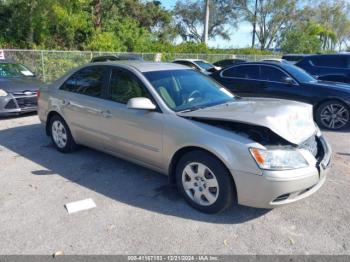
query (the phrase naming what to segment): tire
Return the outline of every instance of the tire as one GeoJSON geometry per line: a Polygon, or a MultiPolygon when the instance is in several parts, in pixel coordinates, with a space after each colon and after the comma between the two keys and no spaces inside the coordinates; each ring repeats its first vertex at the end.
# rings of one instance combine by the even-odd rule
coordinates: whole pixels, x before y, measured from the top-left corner
{"type": "Polygon", "coordinates": [[[71,134],[70,130],[68,126],[62,117],[58,115],[54,115],[50,120],[49,128],[52,141],[57,150],[63,153],[68,153],[76,150],[77,149],[77,145],[74,140],[71,134]]]}
{"type": "Polygon", "coordinates": [[[337,130],[345,128],[349,126],[350,120],[350,112],[349,107],[345,104],[337,100],[331,100],[324,102],[317,107],[315,114],[316,121],[319,126],[326,129],[333,130],[337,130]]]}
{"type": "Polygon", "coordinates": [[[196,150],[187,153],[181,158],[176,167],[176,182],[179,191],[190,205],[201,212],[212,214],[221,212],[231,206],[236,196],[234,184],[226,167],[215,157],[203,151],[196,150]]]}

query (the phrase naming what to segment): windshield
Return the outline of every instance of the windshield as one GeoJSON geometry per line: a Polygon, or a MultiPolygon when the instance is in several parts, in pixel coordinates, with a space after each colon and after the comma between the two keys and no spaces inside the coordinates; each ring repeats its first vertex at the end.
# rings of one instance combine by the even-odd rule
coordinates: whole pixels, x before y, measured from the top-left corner
{"type": "Polygon", "coordinates": [[[316,79],[308,73],[302,69],[296,66],[290,65],[292,66],[288,66],[287,70],[298,82],[305,83],[312,82],[316,81],[316,79]]]}
{"type": "Polygon", "coordinates": [[[147,72],[143,74],[150,82],[164,101],[172,110],[176,111],[193,110],[223,103],[230,101],[234,98],[234,95],[213,80],[206,76],[193,70],[168,70],[164,71],[147,72]]]}
{"type": "Polygon", "coordinates": [[[206,70],[210,69],[211,68],[215,67],[214,65],[207,62],[200,60],[195,61],[193,62],[198,65],[200,67],[206,70]]]}
{"type": "Polygon", "coordinates": [[[0,63],[0,78],[11,77],[33,77],[34,75],[29,69],[24,66],[20,64],[8,63],[0,63]]]}

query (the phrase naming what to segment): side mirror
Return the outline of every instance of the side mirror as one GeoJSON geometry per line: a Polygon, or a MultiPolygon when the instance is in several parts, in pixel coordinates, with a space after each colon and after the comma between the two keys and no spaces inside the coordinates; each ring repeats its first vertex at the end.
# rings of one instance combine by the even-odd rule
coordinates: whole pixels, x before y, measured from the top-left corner
{"type": "Polygon", "coordinates": [[[294,79],[290,77],[285,77],[284,82],[291,85],[294,85],[295,83],[294,79]]]}
{"type": "Polygon", "coordinates": [[[206,70],[209,71],[207,72],[214,73],[220,70],[222,68],[220,67],[212,67],[206,70]]]}
{"type": "Polygon", "coordinates": [[[154,105],[150,99],[143,97],[138,97],[134,98],[131,98],[127,103],[127,108],[131,109],[148,110],[152,110],[156,109],[156,105],[154,105]]]}

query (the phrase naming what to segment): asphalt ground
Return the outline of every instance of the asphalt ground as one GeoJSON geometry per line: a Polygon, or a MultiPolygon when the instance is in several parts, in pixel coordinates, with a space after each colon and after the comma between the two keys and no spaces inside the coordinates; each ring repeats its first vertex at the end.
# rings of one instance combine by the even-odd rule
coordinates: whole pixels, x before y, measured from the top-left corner
{"type": "Polygon", "coordinates": [[[85,147],[71,154],[63,154],[56,151],[35,114],[30,116],[13,117],[0,120],[0,254],[52,254],[60,250],[67,254],[245,254],[350,254],[350,131],[338,132],[323,132],[334,149],[332,168],[325,184],[318,192],[306,199],[291,205],[271,210],[258,209],[241,206],[235,206],[221,214],[209,215],[203,214],[189,207],[173,187],[167,185],[167,177],[128,162],[85,147]],[[92,197],[96,204],[96,208],[69,215],[64,206],[67,203],[92,197]]]}

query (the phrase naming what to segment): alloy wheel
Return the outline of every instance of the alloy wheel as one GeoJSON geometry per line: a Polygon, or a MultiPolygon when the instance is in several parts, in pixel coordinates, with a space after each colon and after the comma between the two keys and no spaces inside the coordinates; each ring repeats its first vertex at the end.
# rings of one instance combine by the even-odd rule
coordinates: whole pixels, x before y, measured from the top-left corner
{"type": "Polygon", "coordinates": [[[329,104],[322,109],[320,115],[320,119],[323,125],[328,128],[331,129],[339,129],[347,125],[349,121],[349,111],[344,105],[338,104],[329,104]]]}
{"type": "Polygon", "coordinates": [[[63,148],[66,146],[67,142],[67,134],[66,130],[64,126],[59,120],[55,120],[52,124],[52,136],[55,143],[59,148],[63,148]]]}
{"type": "Polygon", "coordinates": [[[184,190],[191,200],[198,204],[202,206],[208,206],[214,204],[218,198],[219,194],[219,185],[216,176],[205,164],[193,162],[186,165],[182,173],[182,183],[184,190]]]}

